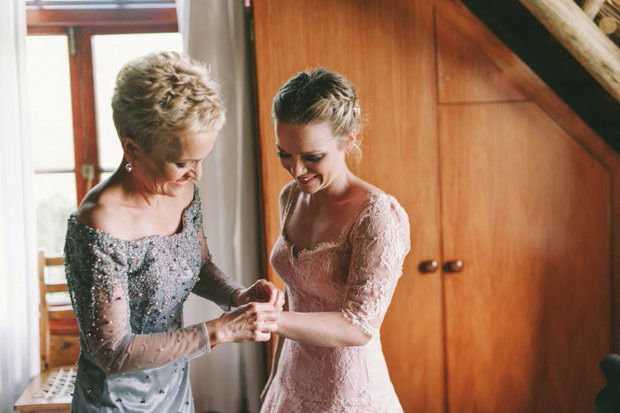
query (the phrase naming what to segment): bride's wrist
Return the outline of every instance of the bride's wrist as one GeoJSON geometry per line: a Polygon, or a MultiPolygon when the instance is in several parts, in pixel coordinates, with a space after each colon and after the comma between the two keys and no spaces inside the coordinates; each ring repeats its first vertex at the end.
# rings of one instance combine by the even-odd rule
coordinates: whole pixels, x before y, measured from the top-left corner
{"type": "Polygon", "coordinates": [[[231,300],[234,307],[238,307],[244,304],[242,301],[242,297],[245,290],[244,290],[240,288],[236,290],[232,293],[232,295],[231,300]]]}

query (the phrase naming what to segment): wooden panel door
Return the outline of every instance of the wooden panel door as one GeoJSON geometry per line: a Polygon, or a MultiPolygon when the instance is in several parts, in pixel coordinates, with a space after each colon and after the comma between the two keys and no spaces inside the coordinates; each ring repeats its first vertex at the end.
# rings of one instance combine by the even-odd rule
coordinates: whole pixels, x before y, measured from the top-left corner
{"type": "Polygon", "coordinates": [[[439,118],[444,258],[464,261],[462,272],[445,274],[445,292],[448,408],[452,412],[592,412],[594,394],[604,384],[597,368],[598,363],[611,349],[611,271],[610,173],[533,103],[447,105],[439,108],[439,118]]]}
{"type": "MultiPolygon", "coordinates": [[[[459,30],[458,22],[444,15],[452,10],[455,4],[443,4],[437,7],[435,21],[436,27],[436,44],[439,51],[437,59],[438,103],[461,103],[511,101],[519,101],[531,98],[528,94],[516,88],[512,79],[487,56],[476,41],[471,41],[459,30]]],[[[464,15],[459,15],[459,20],[470,24],[474,23],[464,15]]],[[[505,53],[511,53],[507,49],[505,53]]]]}
{"type": "Polygon", "coordinates": [[[392,380],[406,412],[436,412],[444,409],[441,292],[439,274],[421,275],[416,268],[421,260],[439,259],[439,197],[438,193],[434,42],[432,3],[404,0],[375,1],[261,0],[253,3],[260,138],[266,243],[269,249],[273,245],[279,230],[277,196],[282,185],[292,178],[281,168],[277,159],[270,113],[271,101],[279,86],[292,75],[307,68],[322,66],[342,73],[355,84],[368,122],[363,134],[363,158],[356,172],[363,178],[396,196],[410,216],[412,231],[412,251],[405,263],[404,271],[381,331],[383,348],[392,380]]]}

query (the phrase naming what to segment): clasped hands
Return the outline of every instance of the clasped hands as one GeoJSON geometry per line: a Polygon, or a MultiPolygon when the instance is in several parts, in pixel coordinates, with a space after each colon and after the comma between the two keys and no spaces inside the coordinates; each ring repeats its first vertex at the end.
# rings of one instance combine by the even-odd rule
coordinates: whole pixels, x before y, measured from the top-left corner
{"type": "Polygon", "coordinates": [[[222,322],[221,337],[217,337],[219,342],[269,341],[271,334],[277,332],[279,319],[285,302],[284,293],[269,281],[261,279],[246,289],[239,289],[233,293],[232,302],[237,308],[223,315],[217,320],[222,322]]]}

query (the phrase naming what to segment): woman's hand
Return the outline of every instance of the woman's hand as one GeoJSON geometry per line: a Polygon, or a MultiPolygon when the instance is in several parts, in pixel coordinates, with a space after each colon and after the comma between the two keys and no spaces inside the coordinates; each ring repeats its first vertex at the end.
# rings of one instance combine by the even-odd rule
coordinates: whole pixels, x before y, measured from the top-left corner
{"type": "Polygon", "coordinates": [[[238,290],[234,293],[232,298],[233,302],[236,306],[247,304],[253,302],[264,302],[272,304],[276,310],[281,311],[284,304],[284,293],[277,288],[274,284],[264,279],[260,279],[247,289],[238,290]]]}
{"type": "Polygon", "coordinates": [[[252,341],[268,341],[271,337],[271,333],[277,331],[277,322],[280,317],[280,310],[275,309],[273,305],[269,303],[261,303],[254,302],[240,306],[231,312],[223,314],[220,318],[211,321],[207,323],[207,328],[211,342],[212,347],[222,343],[252,341]]]}

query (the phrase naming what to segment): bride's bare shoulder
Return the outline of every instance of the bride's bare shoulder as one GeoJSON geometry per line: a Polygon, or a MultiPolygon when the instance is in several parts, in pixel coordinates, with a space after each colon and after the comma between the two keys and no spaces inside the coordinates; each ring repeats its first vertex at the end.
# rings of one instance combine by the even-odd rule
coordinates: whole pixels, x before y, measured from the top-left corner
{"type": "Polygon", "coordinates": [[[360,199],[364,199],[370,195],[377,194],[386,194],[382,189],[363,180],[357,177],[353,184],[354,189],[356,193],[360,199]]]}

